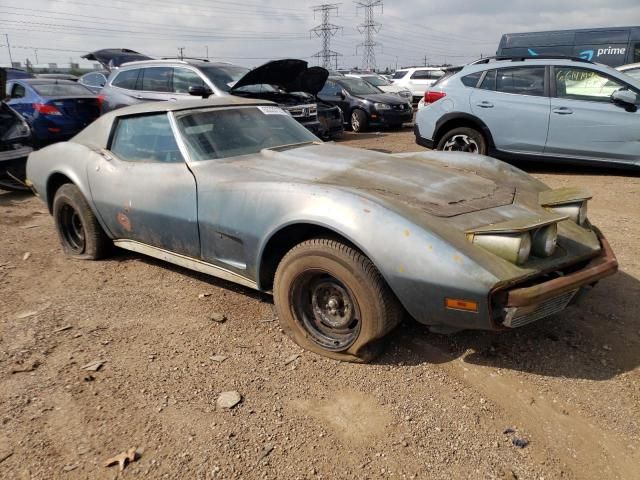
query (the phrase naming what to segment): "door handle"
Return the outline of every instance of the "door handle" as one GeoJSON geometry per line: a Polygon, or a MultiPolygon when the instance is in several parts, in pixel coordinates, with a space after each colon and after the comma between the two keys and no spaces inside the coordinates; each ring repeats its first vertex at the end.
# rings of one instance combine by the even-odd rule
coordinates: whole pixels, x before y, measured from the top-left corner
{"type": "Polygon", "coordinates": [[[557,107],[552,109],[552,112],[556,114],[563,115],[568,115],[573,113],[573,110],[567,107],[557,107]]]}
{"type": "Polygon", "coordinates": [[[490,102],[486,101],[483,101],[477,104],[477,106],[481,108],[493,108],[494,106],[494,104],[490,102]]]}

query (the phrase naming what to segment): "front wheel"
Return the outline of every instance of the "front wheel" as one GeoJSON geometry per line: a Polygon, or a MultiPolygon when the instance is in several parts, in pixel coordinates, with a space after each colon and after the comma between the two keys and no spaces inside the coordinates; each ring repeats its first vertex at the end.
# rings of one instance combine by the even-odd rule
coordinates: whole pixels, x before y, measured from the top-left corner
{"type": "Polygon", "coordinates": [[[281,326],[286,333],[301,347],[327,357],[344,361],[364,363],[371,361],[381,350],[380,340],[401,321],[403,309],[377,269],[369,259],[357,250],[341,242],[324,237],[303,242],[287,253],[277,268],[274,284],[274,300],[281,326]]]}
{"type": "Polygon", "coordinates": [[[75,258],[93,260],[105,257],[111,247],[111,242],[102,229],[89,205],[78,187],[69,183],[61,186],[55,193],[53,204],[53,216],[60,241],[66,254],[75,258]]]}
{"type": "Polygon", "coordinates": [[[437,149],[445,151],[455,151],[479,154],[483,155],[487,155],[487,143],[482,133],[474,128],[468,127],[460,127],[451,130],[445,133],[438,143],[437,149]]]}
{"type": "Polygon", "coordinates": [[[351,114],[351,125],[353,132],[358,133],[366,131],[368,123],[367,114],[363,111],[359,109],[354,109],[351,114]]]}

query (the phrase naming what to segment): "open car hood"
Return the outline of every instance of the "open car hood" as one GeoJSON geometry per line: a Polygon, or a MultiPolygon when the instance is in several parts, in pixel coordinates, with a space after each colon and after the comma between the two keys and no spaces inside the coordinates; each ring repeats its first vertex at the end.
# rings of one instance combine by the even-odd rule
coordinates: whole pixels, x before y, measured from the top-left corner
{"type": "Polygon", "coordinates": [[[239,88],[251,85],[267,84],[277,86],[287,92],[305,92],[315,96],[323,87],[329,75],[328,71],[321,67],[309,67],[306,61],[294,59],[286,59],[272,61],[265,64],[250,71],[237,82],[231,90],[232,93],[239,88]]]}
{"type": "Polygon", "coordinates": [[[124,63],[135,61],[152,60],[152,58],[138,52],[128,49],[117,49],[113,48],[111,49],[104,49],[92,52],[80,57],[92,61],[98,61],[105,69],[109,70],[120,67],[124,63]]]}

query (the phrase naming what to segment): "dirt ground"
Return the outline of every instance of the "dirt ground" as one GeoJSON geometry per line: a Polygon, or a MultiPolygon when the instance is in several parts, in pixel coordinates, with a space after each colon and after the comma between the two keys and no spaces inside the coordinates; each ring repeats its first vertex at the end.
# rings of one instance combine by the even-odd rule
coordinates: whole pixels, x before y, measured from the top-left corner
{"type": "MultiPolygon", "coordinates": [[[[408,320],[391,335],[386,353],[373,365],[343,364],[302,351],[280,331],[271,299],[247,289],[123,251],[102,262],[71,261],[62,255],[47,208],[36,197],[0,192],[0,479],[202,478],[333,479],[359,478],[494,479],[640,479],[640,178],[618,172],[546,167],[529,171],[552,186],[583,185],[594,193],[588,216],[609,238],[621,264],[620,273],[599,283],[580,303],[559,315],[507,333],[465,332],[450,336],[436,335],[408,320]],[[117,466],[104,467],[106,459],[137,446],[139,458],[119,474],[117,466]],[[242,394],[242,402],[230,411],[215,406],[219,393],[232,390],[242,394]],[[93,360],[105,362],[97,372],[81,369],[93,360]],[[226,322],[211,321],[213,314],[224,314],[226,322]]],[[[342,141],[354,146],[395,152],[417,150],[410,129],[378,134],[346,135],[342,141]]]]}

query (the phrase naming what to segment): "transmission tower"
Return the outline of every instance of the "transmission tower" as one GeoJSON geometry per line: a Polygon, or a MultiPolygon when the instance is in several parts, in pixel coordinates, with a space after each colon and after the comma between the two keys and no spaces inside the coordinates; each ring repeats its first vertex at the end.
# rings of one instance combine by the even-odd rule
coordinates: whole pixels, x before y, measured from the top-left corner
{"type": "Polygon", "coordinates": [[[322,67],[329,69],[333,68],[337,69],[338,58],[341,54],[330,49],[330,40],[342,27],[330,23],[330,16],[333,11],[337,16],[339,3],[333,4],[324,4],[313,6],[314,16],[319,12],[322,18],[322,23],[311,30],[311,34],[321,38],[322,40],[322,50],[312,56],[321,60],[322,67]]]}
{"type": "Polygon", "coordinates": [[[374,20],[374,8],[379,6],[382,13],[383,9],[383,0],[360,0],[355,2],[358,11],[361,7],[365,13],[365,21],[358,26],[358,31],[364,35],[364,41],[356,47],[356,54],[359,47],[363,47],[362,60],[362,68],[365,70],[376,70],[375,48],[381,44],[374,41],[374,34],[379,32],[381,24],[374,20]]]}

